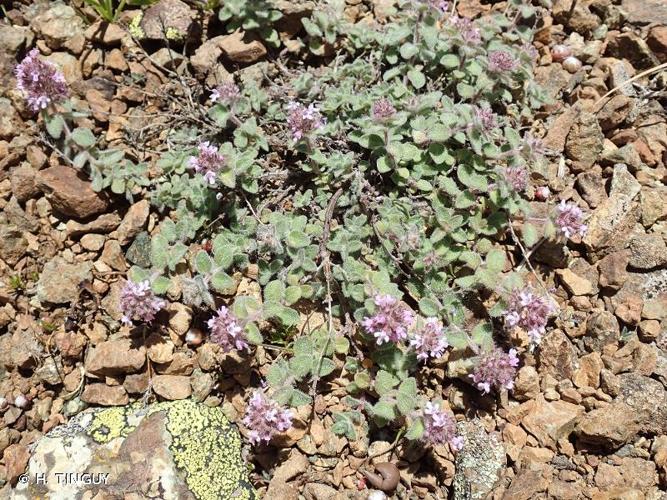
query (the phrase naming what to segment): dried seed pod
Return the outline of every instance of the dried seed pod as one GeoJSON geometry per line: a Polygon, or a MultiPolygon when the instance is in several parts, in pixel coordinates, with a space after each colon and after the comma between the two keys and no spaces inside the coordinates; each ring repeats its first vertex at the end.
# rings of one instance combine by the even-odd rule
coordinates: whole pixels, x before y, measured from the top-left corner
{"type": "Polygon", "coordinates": [[[378,489],[386,492],[390,492],[395,490],[400,480],[400,473],[396,465],[386,462],[376,464],[375,469],[380,475],[366,471],[362,471],[371,485],[378,489]]]}
{"type": "Polygon", "coordinates": [[[567,71],[571,73],[575,73],[581,69],[582,65],[581,61],[577,58],[573,56],[569,56],[563,61],[562,65],[567,71]]]}
{"type": "Polygon", "coordinates": [[[564,60],[572,55],[571,49],[566,45],[558,44],[553,46],[551,50],[552,60],[556,62],[563,62],[564,60]]]}

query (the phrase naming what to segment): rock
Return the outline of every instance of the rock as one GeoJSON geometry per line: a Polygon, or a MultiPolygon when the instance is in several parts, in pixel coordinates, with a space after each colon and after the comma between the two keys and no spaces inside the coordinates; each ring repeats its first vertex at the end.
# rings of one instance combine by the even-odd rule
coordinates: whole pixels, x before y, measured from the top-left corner
{"type": "Polygon", "coordinates": [[[539,371],[543,376],[549,374],[557,380],[569,379],[574,372],[577,359],[576,352],[571,342],[563,332],[559,330],[551,330],[542,340],[538,354],[538,365],[539,371]]]}
{"type": "Polygon", "coordinates": [[[661,0],[622,0],[622,8],[627,14],[627,19],[629,23],[636,24],[656,24],[667,25],[667,5],[661,0]]]}
{"type": "Polygon", "coordinates": [[[497,436],[486,432],[478,419],[457,423],[457,432],[463,438],[464,444],[462,450],[456,455],[456,471],[452,484],[454,492],[453,498],[457,500],[464,499],[476,500],[486,498],[498,481],[506,463],[505,451],[497,436]]]}
{"type": "Polygon", "coordinates": [[[96,252],[100,250],[104,245],[105,239],[106,239],[104,235],[91,233],[83,235],[80,241],[81,246],[86,250],[96,252]]]}
{"type": "Polygon", "coordinates": [[[609,405],[602,408],[592,410],[581,417],[575,430],[577,437],[583,443],[610,449],[617,448],[630,441],[639,434],[646,435],[663,434],[667,433],[667,392],[661,383],[648,377],[633,373],[619,374],[620,384],[620,392],[618,397],[609,405]]]}
{"type": "Polygon", "coordinates": [[[605,55],[628,60],[637,70],[646,70],[658,65],[659,61],[652,52],[645,41],[637,35],[631,32],[627,32],[611,38],[606,48],[605,55]]]}
{"type": "Polygon", "coordinates": [[[144,12],[139,25],[143,33],[143,38],[155,40],[165,40],[178,41],[187,38],[192,34],[196,27],[194,23],[197,13],[185,3],[180,0],[161,0],[149,8],[144,12]]]}
{"type": "Polygon", "coordinates": [[[629,262],[629,256],[627,251],[617,251],[606,256],[598,262],[599,278],[599,282],[600,286],[616,290],[620,289],[628,278],[628,274],[626,270],[629,262]]]}
{"type": "Polygon", "coordinates": [[[547,134],[544,138],[543,141],[544,146],[550,150],[557,153],[562,153],[565,147],[567,137],[577,117],[577,112],[576,108],[568,108],[557,117],[549,127],[547,134]]]}
{"type": "Polygon", "coordinates": [[[124,378],[123,386],[129,394],[143,394],[148,390],[149,386],[149,378],[147,372],[136,374],[129,374],[124,378]]]}
{"type": "Polygon", "coordinates": [[[103,383],[95,383],[86,385],[81,396],[81,400],[88,403],[105,406],[115,406],[128,404],[129,400],[127,393],[123,386],[108,386],[103,383]]]}
{"type": "Polygon", "coordinates": [[[337,490],[327,485],[319,483],[307,483],[304,488],[303,493],[306,500],[335,500],[338,498],[338,494],[337,490]]]}
{"type": "Polygon", "coordinates": [[[524,401],[535,398],[540,392],[539,376],[535,368],[531,366],[523,366],[518,372],[515,381],[514,390],[511,392],[514,398],[519,401],[524,401]]]}
{"type": "Polygon", "coordinates": [[[21,49],[26,48],[31,46],[34,38],[32,31],[28,27],[22,26],[15,26],[3,24],[0,28],[0,52],[4,52],[10,55],[16,55],[21,49]]]}
{"type": "Polygon", "coordinates": [[[573,295],[579,296],[580,295],[590,295],[593,291],[592,285],[590,281],[577,275],[569,269],[558,269],[556,273],[567,290],[573,295]]]}
{"type": "Polygon", "coordinates": [[[105,66],[113,70],[120,72],[125,72],[129,67],[123,53],[120,49],[113,49],[105,54],[105,66]]]}
{"type": "Polygon", "coordinates": [[[582,197],[591,208],[595,208],[608,197],[605,188],[605,182],[602,175],[602,168],[598,166],[594,166],[579,174],[576,181],[577,188],[582,197]]]}
{"type": "Polygon", "coordinates": [[[181,336],[186,334],[190,328],[190,326],[192,319],[192,309],[189,307],[179,303],[173,302],[166,307],[169,314],[169,327],[176,335],[181,336]]]}
{"type": "Polygon", "coordinates": [[[541,497],[540,493],[544,492],[549,484],[549,482],[543,475],[542,471],[538,470],[534,470],[522,469],[513,479],[503,498],[515,500],[528,500],[541,497]]]}
{"type": "Polygon", "coordinates": [[[103,342],[90,349],[84,365],[87,372],[95,375],[106,376],[110,376],[129,373],[137,373],[143,366],[146,359],[145,347],[133,348],[131,339],[121,339],[103,342]]]}
{"type": "Polygon", "coordinates": [[[639,154],[634,144],[628,144],[619,148],[615,148],[614,144],[610,144],[610,148],[604,151],[600,159],[600,164],[603,166],[613,166],[617,164],[623,164],[627,166],[631,172],[635,173],[643,168],[643,163],[639,154]]]}
{"type": "Polygon", "coordinates": [[[190,381],[192,389],[192,396],[193,400],[201,402],[206,399],[215,387],[215,381],[212,375],[208,373],[204,373],[200,371],[196,371],[192,376],[190,381]]]}
{"type": "Polygon", "coordinates": [[[155,403],[146,407],[140,403],[123,407],[88,410],[76,416],[65,426],[58,426],[36,442],[28,464],[28,473],[33,477],[37,474],[46,474],[46,480],[41,484],[34,481],[18,485],[9,498],[13,500],[33,498],[94,498],[135,498],[146,494],[161,498],[234,498],[254,500],[256,496],[248,480],[247,467],[241,456],[241,440],[235,427],[228,421],[219,408],[212,408],[189,401],[155,403]],[[76,474],[90,473],[98,484],[87,484],[83,481],[59,484],[56,475],[64,471],[76,474]],[[103,482],[99,474],[109,474],[103,482]]]}
{"type": "Polygon", "coordinates": [[[12,192],[19,202],[23,203],[37,195],[39,191],[35,185],[35,180],[36,172],[29,164],[23,164],[12,170],[10,177],[12,188],[12,192]]]}
{"type": "Polygon", "coordinates": [[[667,218],[667,203],[662,202],[667,198],[667,189],[663,188],[653,188],[644,186],[640,194],[640,200],[642,215],[642,223],[644,227],[649,228],[659,220],[663,220],[667,218]]]}
{"type": "Polygon", "coordinates": [[[66,224],[66,235],[69,237],[75,237],[82,234],[93,233],[108,233],[114,230],[120,223],[120,219],[118,215],[114,213],[100,215],[96,220],[83,224],[73,220],[68,221],[66,224]]]}
{"type": "Polygon", "coordinates": [[[153,54],[151,58],[152,62],[158,65],[173,71],[176,71],[179,67],[185,61],[185,57],[181,54],[169,48],[163,47],[153,54]]]}
{"type": "Polygon", "coordinates": [[[99,20],[91,25],[85,32],[86,39],[108,46],[112,46],[119,45],[124,38],[129,38],[129,34],[120,26],[114,23],[108,23],[102,20],[99,20]]]}
{"type": "Polygon", "coordinates": [[[623,123],[634,107],[634,101],[630,98],[622,94],[617,94],[605,103],[598,113],[598,120],[603,131],[606,132],[615,128],[619,127],[620,124],[623,123]]]}
{"type": "Polygon", "coordinates": [[[631,231],[638,219],[638,207],[632,203],[639,193],[641,186],[628,171],[626,165],[615,165],[609,198],[603,202],[591,215],[587,222],[588,229],[583,241],[589,251],[602,257],[614,249],[623,246],[627,240],[631,231]]]}
{"type": "Polygon", "coordinates": [[[568,436],[574,430],[577,419],[583,412],[583,407],[563,401],[546,402],[543,397],[538,397],[536,401],[537,403],[523,419],[521,423],[524,428],[537,439],[538,443],[542,446],[555,449],[558,441],[568,436]]]}
{"type": "Polygon", "coordinates": [[[151,240],[150,235],[146,232],[141,232],[136,237],[128,249],[125,256],[129,262],[138,266],[145,268],[149,268],[151,265],[150,254],[151,240]]]}
{"type": "Polygon", "coordinates": [[[100,259],[103,262],[115,270],[120,271],[126,271],[127,265],[121,247],[118,241],[114,240],[107,240],[104,246],[100,259]]]}
{"type": "Polygon", "coordinates": [[[62,46],[69,40],[83,33],[83,22],[81,18],[73,8],[63,3],[56,3],[47,10],[33,19],[31,23],[31,27],[46,43],[51,49],[58,49],[62,46]]]}
{"type": "Polygon", "coordinates": [[[619,319],[625,323],[632,325],[638,324],[641,318],[641,313],[643,306],[643,302],[641,296],[628,292],[625,293],[619,293],[613,297],[612,302],[615,308],[614,313],[619,319]]]}
{"type": "Polygon", "coordinates": [[[558,0],[554,3],[552,12],[555,21],[563,24],[575,31],[581,34],[589,33],[596,29],[602,22],[600,18],[591,11],[590,6],[590,2],[574,2],[571,0],[558,0]]]}
{"type": "Polygon", "coordinates": [[[20,118],[15,108],[9,99],[4,98],[0,98],[0,139],[5,139],[9,140],[16,136],[19,129],[18,125],[20,118]]]}
{"type": "Polygon", "coordinates": [[[146,340],[146,344],[148,347],[148,358],[155,363],[162,364],[171,362],[174,357],[174,345],[170,340],[166,339],[156,332],[150,334],[146,340]]]}
{"type": "Polygon", "coordinates": [[[664,240],[659,234],[651,233],[647,234],[643,234],[630,240],[630,254],[629,265],[637,269],[644,270],[649,270],[657,267],[661,267],[667,264],[667,246],[664,240]]]}
{"type": "Polygon", "coordinates": [[[0,359],[4,367],[10,370],[16,368],[26,370],[31,369],[36,365],[36,361],[43,356],[43,347],[39,344],[34,335],[31,331],[22,329],[16,331],[10,336],[7,335],[0,337],[0,359]]]}
{"type": "Polygon", "coordinates": [[[27,466],[30,454],[26,446],[19,444],[11,444],[4,450],[3,461],[6,468],[6,477],[11,484],[16,484],[19,475],[23,474],[27,466]]]}
{"type": "Polygon", "coordinates": [[[260,41],[254,40],[247,42],[244,41],[244,33],[239,31],[226,36],[219,42],[219,46],[224,54],[233,62],[242,63],[251,63],[256,61],[265,56],[267,52],[266,49],[260,41]]]}
{"type": "Polygon", "coordinates": [[[65,304],[76,300],[79,295],[79,284],[85,280],[92,280],[92,263],[87,261],[73,264],[68,263],[58,256],[45,265],[39,278],[37,285],[37,297],[40,301],[58,304],[65,304]]]}
{"type": "Polygon", "coordinates": [[[604,366],[600,355],[597,351],[580,358],[579,363],[579,367],[575,372],[572,379],[573,382],[576,387],[587,387],[598,388],[600,383],[600,373],[604,366]]]}
{"type": "Polygon", "coordinates": [[[593,165],[602,151],[604,138],[602,131],[595,115],[587,112],[581,112],[579,118],[572,127],[566,139],[565,150],[569,158],[573,160],[573,168],[575,172],[583,171],[593,165]]]}
{"type": "Polygon", "coordinates": [[[192,391],[190,383],[190,378],[186,376],[172,375],[155,375],[152,380],[152,387],[156,394],[168,400],[177,400],[186,399],[191,395],[192,391]]]}
{"type": "Polygon", "coordinates": [[[647,40],[647,44],[661,63],[667,62],[667,26],[654,26],[650,31],[647,40]]]}
{"type": "Polygon", "coordinates": [[[36,179],[37,186],[44,193],[54,209],[66,215],[80,219],[84,219],[102,212],[108,208],[109,202],[106,195],[93,191],[90,182],[86,181],[82,175],[74,169],[63,166],[55,166],[38,172],[36,179]]]}
{"type": "Polygon", "coordinates": [[[201,45],[190,58],[190,61],[196,73],[201,75],[209,73],[213,67],[217,65],[220,57],[223,51],[221,43],[226,37],[223,35],[211,38],[210,38],[201,45]]]}
{"type": "Polygon", "coordinates": [[[5,224],[0,222],[0,258],[5,261],[7,265],[12,266],[16,265],[22,258],[25,254],[28,248],[28,242],[21,231],[15,226],[5,224]]]}
{"type": "Polygon", "coordinates": [[[121,246],[123,246],[130,242],[138,233],[142,231],[148,219],[150,204],[149,200],[141,200],[131,206],[123,219],[114,236],[117,239],[121,246]]]}

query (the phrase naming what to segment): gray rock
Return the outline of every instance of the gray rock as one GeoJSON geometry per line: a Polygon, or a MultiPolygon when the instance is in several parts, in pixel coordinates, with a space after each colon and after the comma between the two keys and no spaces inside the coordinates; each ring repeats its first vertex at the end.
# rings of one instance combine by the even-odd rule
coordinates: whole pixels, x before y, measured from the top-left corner
{"type": "Polygon", "coordinates": [[[128,249],[125,256],[127,260],[131,263],[144,268],[148,268],[151,266],[150,253],[151,240],[150,235],[146,232],[141,232],[136,237],[128,249]]]}
{"type": "Polygon", "coordinates": [[[159,498],[237,498],[241,500],[254,500],[256,495],[248,480],[247,467],[241,456],[241,439],[237,430],[226,418],[220,408],[212,408],[189,401],[155,403],[146,407],[140,403],[130,406],[89,410],[78,415],[66,425],[56,427],[33,445],[27,468],[28,475],[45,474],[46,480],[42,485],[34,481],[20,483],[4,497],[14,500],[34,498],[86,498],[94,496],[108,498],[136,496],[137,491],[145,492],[154,491],[159,498]],[[56,475],[63,472],[78,474],[89,473],[100,484],[87,484],[83,481],[59,482],[56,475]],[[108,474],[105,481],[100,480],[100,474],[108,474]]]}
{"type": "Polygon", "coordinates": [[[574,171],[579,172],[591,167],[597,160],[603,149],[603,143],[604,137],[596,116],[592,113],[582,112],[570,131],[567,137],[565,148],[566,153],[573,162],[572,166],[574,171]]]}
{"type": "Polygon", "coordinates": [[[185,3],[179,0],[160,0],[159,2],[148,9],[144,13],[139,24],[145,38],[156,40],[167,40],[176,41],[181,40],[189,36],[195,27],[194,22],[197,13],[185,3]]]}
{"type": "Polygon", "coordinates": [[[34,38],[32,31],[27,27],[22,26],[0,25],[0,52],[5,52],[14,55],[22,48],[31,46],[34,38]]]}
{"type": "Polygon", "coordinates": [[[73,264],[68,263],[58,256],[45,265],[40,276],[37,286],[37,296],[40,301],[58,304],[65,304],[73,301],[79,296],[79,285],[83,280],[92,280],[92,263],[87,261],[73,264]]]}
{"type": "Polygon", "coordinates": [[[667,264],[667,246],[663,238],[659,234],[652,233],[648,234],[643,234],[630,240],[630,256],[629,265],[637,269],[648,270],[667,264]]]}
{"type": "Polygon", "coordinates": [[[22,232],[15,226],[11,225],[0,224],[0,258],[5,261],[8,265],[13,266],[22,258],[26,251],[28,246],[28,242],[24,237],[22,232]]]}
{"type": "Polygon", "coordinates": [[[506,465],[506,458],[505,451],[498,437],[494,434],[488,434],[484,429],[480,421],[477,419],[461,422],[457,425],[457,431],[464,441],[463,449],[456,456],[456,472],[453,480],[454,500],[470,500],[486,498],[500,478],[502,472],[506,465]]]}
{"type": "Polygon", "coordinates": [[[643,25],[648,24],[667,25],[667,4],[662,0],[622,0],[622,9],[627,13],[627,19],[630,23],[643,25]]]}
{"type": "Polygon", "coordinates": [[[31,26],[35,32],[43,38],[51,49],[58,49],[69,40],[78,35],[83,35],[83,21],[72,7],[60,2],[54,4],[51,8],[34,18],[31,23],[31,26]]]}

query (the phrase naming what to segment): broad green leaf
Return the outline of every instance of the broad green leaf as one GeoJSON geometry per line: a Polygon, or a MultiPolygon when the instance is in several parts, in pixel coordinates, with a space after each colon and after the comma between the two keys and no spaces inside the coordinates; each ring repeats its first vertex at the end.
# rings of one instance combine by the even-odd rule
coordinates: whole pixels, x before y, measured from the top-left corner
{"type": "Polygon", "coordinates": [[[77,128],[71,132],[71,136],[72,140],[79,146],[84,148],[88,148],[92,146],[96,143],[96,139],[91,130],[83,128],[77,128]]]}
{"type": "Polygon", "coordinates": [[[211,280],[211,285],[220,293],[224,295],[233,294],[236,290],[236,282],[233,278],[223,271],[219,271],[214,273],[211,280]]]}

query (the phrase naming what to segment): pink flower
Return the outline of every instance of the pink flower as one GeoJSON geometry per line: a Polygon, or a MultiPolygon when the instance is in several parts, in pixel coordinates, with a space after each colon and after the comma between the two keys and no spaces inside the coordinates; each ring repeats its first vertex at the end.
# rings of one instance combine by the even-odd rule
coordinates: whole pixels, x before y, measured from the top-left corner
{"type": "Polygon", "coordinates": [[[425,430],[422,439],[430,444],[437,445],[448,443],[456,450],[461,450],[463,442],[461,438],[456,435],[456,421],[453,413],[443,411],[439,405],[431,402],[427,402],[423,411],[423,419],[425,430]]]}
{"type": "Polygon", "coordinates": [[[393,117],[396,112],[396,110],[389,100],[385,98],[380,98],[372,105],[371,115],[373,119],[378,122],[383,122],[393,117]]]}
{"type": "Polygon", "coordinates": [[[37,112],[48,107],[49,104],[61,101],[68,97],[69,93],[66,81],[63,74],[51,63],[40,59],[38,49],[32,49],[15,70],[15,75],[17,79],[17,88],[26,95],[27,102],[32,111],[37,112]]]}
{"type": "Polygon", "coordinates": [[[249,401],[243,421],[243,424],[250,430],[249,439],[252,444],[256,445],[263,441],[268,444],[275,433],[287,431],[292,425],[292,413],[287,409],[283,408],[276,402],[266,397],[264,393],[259,390],[255,390],[249,401]]]}
{"type": "Polygon", "coordinates": [[[121,321],[127,325],[131,325],[133,319],[147,323],[151,323],[155,317],[156,313],[166,305],[165,301],[155,296],[151,290],[149,280],[136,283],[128,280],[121,292],[120,303],[120,309],[123,314],[121,321]]]}
{"type": "Polygon", "coordinates": [[[292,133],[293,138],[295,142],[300,140],[305,136],[314,131],[322,127],[326,122],[316,107],[311,103],[307,108],[299,103],[293,101],[287,104],[288,115],[287,116],[287,123],[292,133]]]}
{"type": "Polygon", "coordinates": [[[415,318],[413,312],[408,308],[402,304],[395,298],[389,295],[376,295],[374,300],[377,311],[373,316],[364,319],[362,323],[365,329],[376,338],[378,346],[389,341],[396,343],[406,339],[408,335],[408,330],[412,324],[415,318]]]}
{"type": "Polygon", "coordinates": [[[196,173],[201,173],[206,181],[210,185],[215,185],[218,171],[224,166],[225,157],[219,153],[217,148],[208,142],[201,142],[198,146],[198,156],[194,156],[190,157],[188,163],[189,167],[194,169],[196,173]]]}
{"type": "Polygon", "coordinates": [[[489,60],[488,67],[489,71],[497,73],[502,72],[507,72],[514,71],[518,64],[514,57],[509,53],[505,51],[494,51],[489,54],[489,60]]]}
{"type": "Polygon", "coordinates": [[[207,324],[211,332],[210,337],[211,341],[220,345],[225,352],[228,352],[235,349],[238,350],[247,349],[248,346],[243,329],[239,324],[236,318],[227,307],[222,306],[217,310],[217,315],[209,319],[207,324]]]}
{"type": "Polygon", "coordinates": [[[488,132],[498,127],[495,113],[488,107],[474,106],[473,111],[473,118],[475,123],[483,132],[488,132]]]}
{"type": "Polygon", "coordinates": [[[505,179],[509,185],[514,191],[519,192],[524,191],[528,183],[528,172],[526,168],[522,166],[517,166],[515,167],[509,167],[505,168],[504,173],[505,179]]]}
{"type": "Polygon", "coordinates": [[[545,332],[545,328],[549,318],[555,311],[555,307],[549,299],[536,295],[530,287],[523,290],[514,290],[510,295],[508,307],[505,313],[505,322],[508,327],[512,328],[519,327],[526,331],[534,344],[539,344],[541,337],[545,332]]]}
{"type": "Polygon", "coordinates": [[[235,101],[240,97],[240,89],[234,82],[230,81],[229,82],[225,82],[217,86],[212,92],[210,97],[213,102],[218,102],[229,105],[235,101]]]}
{"type": "Polygon", "coordinates": [[[570,238],[575,235],[578,234],[583,237],[586,233],[587,227],[583,222],[583,213],[579,207],[572,203],[567,203],[563,199],[557,207],[557,215],[555,221],[556,225],[567,238],[570,238]]]}
{"type": "Polygon", "coordinates": [[[481,355],[473,373],[469,375],[479,390],[486,394],[490,392],[492,388],[500,389],[504,388],[509,390],[513,389],[515,379],[519,360],[516,355],[516,350],[511,348],[507,354],[499,348],[494,349],[481,355]]]}
{"type": "Polygon", "coordinates": [[[470,45],[478,45],[481,41],[481,31],[475,27],[473,22],[471,19],[457,16],[458,15],[454,15],[449,19],[452,24],[458,31],[463,41],[470,45]]]}
{"type": "Polygon", "coordinates": [[[441,322],[436,318],[432,317],[425,319],[423,327],[415,334],[413,339],[410,341],[410,345],[416,349],[418,360],[425,360],[429,358],[437,358],[443,356],[445,350],[449,345],[445,337],[445,333],[441,322]]]}

